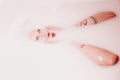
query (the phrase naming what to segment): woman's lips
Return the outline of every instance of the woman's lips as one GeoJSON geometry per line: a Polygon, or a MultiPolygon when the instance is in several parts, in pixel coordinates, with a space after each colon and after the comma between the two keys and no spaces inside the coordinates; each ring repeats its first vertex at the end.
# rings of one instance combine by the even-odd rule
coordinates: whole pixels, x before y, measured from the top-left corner
{"type": "Polygon", "coordinates": [[[54,38],[56,35],[54,32],[50,33],[48,31],[48,38],[54,38]]]}

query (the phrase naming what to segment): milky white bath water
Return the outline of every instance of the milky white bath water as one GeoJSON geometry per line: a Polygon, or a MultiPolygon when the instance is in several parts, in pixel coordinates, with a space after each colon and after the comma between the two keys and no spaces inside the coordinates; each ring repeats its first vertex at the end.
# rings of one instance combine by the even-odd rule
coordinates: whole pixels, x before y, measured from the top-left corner
{"type": "Polygon", "coordinates": [[[73,42],[80,42],[92,44],[109,50],[116,53],[116,54],[120,55],[120,48],[119,50],[120,44],[120,39],[119,35],[120,29],[119,24],[120,26],[120,16],[119,18],[120,10],[119,11],[120,4],[117,0],[113,1],[114,0],[100,1],[81,1],[77,0],[73,1],[73,0],[69,1],[65,0],[65,1],[54,0],[37,1],[39,0],[31,1],[26,0],[16,1],[17,0],[4,1],[0,0],[0,12],[1,10],[0,17],[0,37],[1,35],[0,46],[1,50],[0,51],[0,80],[119,80],[120,78],[119,73],[120,75],[120,63],[114,66],[108,67],[104,67],[98,66],[90,61],[77,49],[70,43],[73,42]],[[37,28],[44,28],[47,26],[55,26],[62,27],[64,30],[60,33],[59,33],[57,38],[62,40],[61,41],[60,43],[52,44],[47,44],[43,43],[43,41],[38,42],[30,41],[27,36],[30,31],[37,28]],[[117,16],[116,18],[94,25],[83,27],[84,28],[76,27],[75,24],[76,24],[82,20],[100,11],[113,11],[117,16]]]}

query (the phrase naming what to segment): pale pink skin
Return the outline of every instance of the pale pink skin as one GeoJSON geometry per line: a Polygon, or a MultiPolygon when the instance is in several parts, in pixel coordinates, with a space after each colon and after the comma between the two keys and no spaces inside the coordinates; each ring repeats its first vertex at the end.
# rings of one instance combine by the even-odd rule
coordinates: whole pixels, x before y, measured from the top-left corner
{"type": "Polygon", "coordinates": [[[117,55],[109,51],[95,46],[84,44],[83,44],[82,44],[77,43],[73,45],[76,45],[83,54],[87,57],[88,57],[88,59],[99,65],[104,66],[110,66],[114,65],[118,62],[119,58],[117,55]]]}
{"type": "MultiPolygon", "coordinates": [[[[87,57],[92,61],[97,64],[103,66],[110,66],[114,65],[118,62],[119,58],[117,55],[107,50],[100,48],[90,45],[85,44],[73,43],[76,47],[78,47],[79,50],[87,57]]],[[[37,29],[30,32],[29,37],[29,39],[36,41],[40,41],[42,37],[43,39],[44,37],[44,42],[47,43],[56,43],[61,41],[59,40],[54,39],[58,36],[57,33],[57,32],[63,30],[62,28],[58,27],[48,26],[44,32],[41,31],[41,29],[37,29]],[[52,35],[53,34],[55,35],[52,35]]]]}
{"type": "Polygon", "coordinates": [[[49,26],[47,26],[45,29],[45,31],[43,31],[40,29],[36,29],[31,31],[28,36],[30,40],[36,41],[40,41],[42,37],[43,39],[44,37],[44,42],[47,43],[55,43],[60,41],[56,40],[55,39],[56,35],[57,36],[56,32],[60,31],[63,29],[59,27],[49,26]]]}
{"type": "Polygon", "coordinates": [[[39,30],[41,29],[36,29],[34,30],[33,30],[30,32],[28,36],[30,40],[36,41],[39,40],[40,36],[40,31],[39,30]]]}
{"type": "Polygon", "coordinates": [[[97,21],[97,23],[94,23],[96,22],[92,19],[94,18],[89,17],[76,24],[76,26],[80,27],[81,26],[91,25],[95,24],[108,20],[116,17],[116,14],[114,12],[110,11],[103,11],[105,12],[100,12],[93,15],[92,15],[97,21]]]}

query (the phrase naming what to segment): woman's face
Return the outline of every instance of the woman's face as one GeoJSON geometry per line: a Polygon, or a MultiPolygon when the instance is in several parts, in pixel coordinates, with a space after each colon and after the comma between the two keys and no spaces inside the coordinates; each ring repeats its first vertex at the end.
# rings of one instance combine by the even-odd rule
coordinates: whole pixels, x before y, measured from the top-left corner
{"type": "Polygon", "coordinates": [[[49,43],[51,42],[55,42],[55,36],[56,38],[57,34],[55,34],[63,28],[55,27],[47,26],[49,27],[46,27],[44,31],[41,29],[36,29],[31,31],[28,36],[30,37],[28,38],[34,41],[38,41],[42,39],[40,38],[44,38],[45,42],[49,42],[49,43]]]}

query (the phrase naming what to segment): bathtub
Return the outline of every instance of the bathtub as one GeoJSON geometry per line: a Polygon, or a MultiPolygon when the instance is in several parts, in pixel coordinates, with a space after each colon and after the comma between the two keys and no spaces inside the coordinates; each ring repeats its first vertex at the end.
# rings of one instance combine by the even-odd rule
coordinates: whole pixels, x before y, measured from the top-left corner
{"type": "Polygon", "coordinates": [[[71,1],[66,0],[62,1],[58,0],[1,0],[0,3],[0,59],[0,80],[120,80],[120,62],[113,66],[105,67],[97,65],[93,63],[89,60],[77,49],[72,45],[69,43],[71,38],[72,39],[76,42],[81,42],[90,44],[104,48],[113,52],[120,56],[120,39],[119,35],[120,31],[120,1],[118,0],[83,0],[85,1],[79,0],[69,0],[71,1]],[[88,27],[80,28],[77,29],[77,33],[79,35],[75,35],[76,33],[69,33],[69,34],[68,38],[65,38],[65,42],[53,44],[47,44],[42,41],[37,42],[31,41],[28,38],[28,33],[32,30],[36,28],[40,28],[44,29],[45,27],[50,25],[55,26],[59,26],[63,28],[74,27],[76,23],[93,14],[102,11],[112,11],[116,13],[117,17],[108,21],[106,21],[96,25],[92,25],[88,27]]]}

